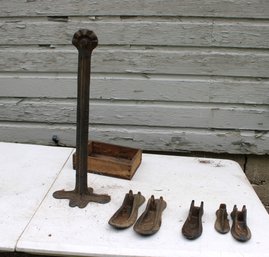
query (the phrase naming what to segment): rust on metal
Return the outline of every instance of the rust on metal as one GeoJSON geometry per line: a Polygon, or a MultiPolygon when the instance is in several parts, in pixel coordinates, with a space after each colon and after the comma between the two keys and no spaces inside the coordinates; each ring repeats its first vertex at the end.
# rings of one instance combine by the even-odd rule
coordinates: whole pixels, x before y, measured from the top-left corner
{"type": "Polygon", "coordinates": [[[158,199],[155,199],[153,195],[152,195],[150,199],[149,199],[145,210],[141,215],[137,221],[134,226],[134,230],[138,233],[142,235],[147,236],[152,235],[159,231],[161,225],[162,219],[162,213],[166,207],[167,205],[162,196],[158,199]]]}
{"type": "Polygon", "coordinates": [[[218,210],[216,212],[216,219],[214,227],[215,227],[216,231],[217,231],[222,234],[225,234],[229,232],[230,231],[230,227],[229,223],[227,210],[226,208],[226,204],[222,203],[221,203],[218,210]]]}
{"type": "Polygon", "coordinates": [[[72,42],[74,46],[78,49],[78,67],[77,100],[77,118],[76,141],[76,161],[77,165],[76,170],[76,174],[75,189],[71,191],[62,190],[54,192],[53,196],[58,199],[70,199],[69,205],[72,207],[78,206],[80,208],[84,208],[89,202],[106,203],[110,201],[110,195],[100,195],[93,193],[93,189],[88,187],[87,182],[87,169],[88,147],[88,135],[89,113],[89,97],[91,65],[91,55],[93,50],[98,44],[98,39],[94,32],[86,29],[81,29],[74,34],[72,42]]]}
{"type": "Polygon", "coordinates": [[[248,226],[247,225],[247,210],[245,205],[243,206],[241,211],[238,211],[237,207],[235,204],[233,210],[231,213],[232,221],[233,221],[231,229],[231,233],[234,238],[239,241],[244,242],[248,241],[251,237],[251,232],[248,226]]]}
{"type": "Polygon", "coordinates": [[[201,236],[203,228],[202,227],[202,216],[204,211],[203,208],[203,202],[201,202],[200,207],[196,206],[194,206],[194,200],[192,200],[190,207],[188,216],[182,228],[182,233],[185,238],[190,239],[195,239],[201,236]]]}
{"type": "Polygon", "coordinates": [[[136,221],[138,214],[138,210],[141,205],[145,202],[145,198],[139,191],[137,194],[133,194],[133,193],[131,189],[125,196],[123,202],[121,206],[110,219],[109,222],[110,225],[116,228],[121,229],[127,228],[133,225],[136,221]]]}

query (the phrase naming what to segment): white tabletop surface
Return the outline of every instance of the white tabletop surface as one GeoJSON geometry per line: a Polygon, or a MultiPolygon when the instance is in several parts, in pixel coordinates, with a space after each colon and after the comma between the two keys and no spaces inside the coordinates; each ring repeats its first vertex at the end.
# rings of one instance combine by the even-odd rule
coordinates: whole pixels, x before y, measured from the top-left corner
{"type": "Polygon", "coordinates": [[[71,153],[72,149],[68,148],[50,147],[30,145],[5,143],[0,143],[0,251],[14,251],[18,240],[22,233],[47,193],[71,153]]]}
{"type": "MultiPolygon", "coordinates": [[[[67,200],[57,200],[52,197],[53,192],[60,189],[71,190],[74,186],[74,172],[72,168],[72,162],[70,158],[17,244],[17,250],[32,253],[84,256],[138,256],[205,257],[262,257],[269,256],[269,216],[248,181],[239,165],[233,161],[170,156],[143,154],[142,163],[131,181],[92,174],[88,175],[89,185],[93,187],[97,193],[108,193],[113,198],[109,204],[103,204],[90,203],[85,209],[69,208],[67,200]],[[158,233],[149,237],[143,237],[139,235],[131,228],[124,230],[116,230],[108,225],[108,220],[117,209],[121,206],[124,196],[131,188],[135,194],[138,190],[148,199],[153,193],[156,198],[163,196],[168,205],[163,214],[162,225],[158,233]],[[248,224],[252,232],[252,239],[244,244],[235,240],[230,233],[223,235],[218,233],[214,230],[215,212],[218,208],[220,203],[226,203],[230,213],[235,203],[240,210],[245,203],[248,213],[248,224]],[[182,236],[181,229],[188,213],[190,204],[193,198],[196,205],[200,205],[200,201],[204,201],[203,230],[201,237],[193,241],[189,241],[182,236]]],[[[146,202],[139,210],[140,215],[145,208],[146,202]]]]}

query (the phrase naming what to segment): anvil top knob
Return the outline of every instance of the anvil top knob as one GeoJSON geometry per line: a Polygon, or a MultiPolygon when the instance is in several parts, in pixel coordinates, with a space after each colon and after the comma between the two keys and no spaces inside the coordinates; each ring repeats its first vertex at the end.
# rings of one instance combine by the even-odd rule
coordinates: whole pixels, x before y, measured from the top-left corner
{"type": "Polygon", "coordinates": [[[81,29],[75,33],[72,40],[72,44],[80,51],[81,50],[87,50],[92,51],[98,44],[98,39],[95,33],[92,31],[85,29],[81,29]]]}

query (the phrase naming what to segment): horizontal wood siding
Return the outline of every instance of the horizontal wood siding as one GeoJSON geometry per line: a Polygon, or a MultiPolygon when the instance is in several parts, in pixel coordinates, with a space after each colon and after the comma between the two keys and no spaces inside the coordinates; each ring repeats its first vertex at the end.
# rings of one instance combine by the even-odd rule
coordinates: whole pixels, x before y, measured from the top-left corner
{"type": "Polygon", "coordinates": [[[0,18],[0,34],[8,33],[8,37],[0,37],[0,44],[5,45],[22,45],[20,44],[29,45],[36,44],[53,46],[58,44],[63,45],[70,45],[73,34],[79,28],[91,28],[98,36],[100,45],[140,45],[145,46],[145,44],[155,46],[201,46],[206,47],[210,46],[219,47],[252,48],[267,48],[269,43],[269,25],[267,22],[258,20],[251,21],[247,20],[242,21],[210,18],[205,19],[197,18],[145,18],[141,19],[135,18],[124,19],[116,18],[99,17],[95,20],[83,20],[76,18],[69,18],[62,22],[58,21],[57,19],[53,22],[48,19],[26,20],[20,18],[5,20],[0,18]]]}
{"type": "Polygon", "coordinates": [[[235,1],[203,0],[174,0],[170,1],[158,0],[109,0],[97,1],[85,0],[81,1],[59,0],[8,1],[2,0],[0,4],[0,62],[0,141],[7,141],[52,144],[52,136],[57,135],[63,145],[75,145],[77,50],[71,44],[72,35],[80,28],[87,28],[95,31],[99,39],[99,45],[92,55],[92,71],[90,113],[90,135],[92,139],[158,151],[195,151],[262,154],[269,154],[269,2],[265,0],[239,0],[235,1]]]}
{"type": "MultiPolygon", "coordinates": [[[[96,75],[92,77],[91,84],[91,99],[96,100],[124,100],[149,101],[178,102],[211,103],[248,104],[260,105],[259,104],[267,105],[269,101],[269,96],[268,92],[269,84],[269,79],[263,79],[259,78],[255,79],[243,78],[212,77],[208,76],[201,77],[193,76],[149,75],[141,74],[126,74],[122,75],[116,74],[112,75],[96,75]]],[[[2,95],[6,97],[55,98],[59,99],[64,98],[73,98],[76,94],[76,74],[71,75],[57,75],[37,73],[31,75],[7,75],[0,77],[0,91],[2,95]]]]}
{"type": "MultiPolygon", "coordinates": [[[[164,149],[167,151],[195,151],[216,152],[226,152],[251,154],[249,153],[263,154],[268,152],[268,147],[269,137],[267,133],[256,131],[223,130],[191,129],[170,129],[166,128],[127,126],[111,126],[91,125],[89,128],[89,137],[95,140],[102,141],[112,142],[120,145],[137,147],[140,148],[142,144],[145,149],[155,151],[158,149],[164,149]]],[[[57,134],[60,145],[75,145],[75,125],[34,123],[25,123],[3,122],[1,125],[1,131],[5,136],[5,140],[15,142],[47,144],[52,144],[52,136],[57,134]]]]}
{"type": "MultiPolygon", "coordinates": [[[[239,50],[230,50],[189,48],[169,49],[160,48],[150,49],[124,49],[115,47],[109,48],[104,48],[100,47],[94,54],[92,58],[92,71],[98,73],[127,73],[152,74],[202,75],[245,77],[260,77],[269,78],[268,70],[269,64],[269,52],[264,50],[239,50]]],[[[77,52],[72,49],[50,49],[34,48],[30,49],[26,48],[21,49],[11,48],[4,48],[0,50],[0,70],[8,72],[72,72],[76,72],[77,52]]]]}
{"type": "Polygon", "coordinates": [[[216,0],[148,0],[104,0],[100,1],[78,0],[46,0],[46,3],[42,0],[28,0],[24,1],[18,0],[12,0],[12,2],[5,0],[1,0],[1,16],[71,16],[92,16],[101,15],[116,16],[116,15],[129,16],[197,16],[201,17],[206,16],[214,17],[257,18],[268,18],[269,5],[267,0],[226,0],[222,1],[216,0]]]}
{"type": "MultiPolygon", "coordinates": [[[[115,102],[105,101],[92,101],[90,105],[90,119],[92,124],[130,125],[135,126],[166,127],[181,127],[200,128],[243,129],[247,128],[255,130],[263,129],[265,127],[269,127],[269,109],[265,106],[253,107],[255,106],[241,106],[235,107],[232,105],[218,105],[184,104],[176,103],[170,104],[157,102],[148,102],[144,103],[132,101],[123,102],[113,101],[115,102]]],[[[24,121],[39,122],[40,120],[47,123],[61,123],[74,124],[76,120],[76,102],[73,100],[34,100],[12,99],[0,100],[0,104],[3,115],[0,114],[0,119],[4,121],[24,121]]]]}

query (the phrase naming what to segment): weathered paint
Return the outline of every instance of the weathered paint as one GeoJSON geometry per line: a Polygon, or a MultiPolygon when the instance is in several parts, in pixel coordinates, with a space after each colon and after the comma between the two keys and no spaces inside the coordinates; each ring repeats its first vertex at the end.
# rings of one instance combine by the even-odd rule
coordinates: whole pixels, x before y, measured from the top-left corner
{"type": "Polygon", "coordinates": [[[53,143],[51,139],[54,134],[59,136],[61,143],[74,146],[76,94],[77,51],[71,44],[71,38],[76,30],[83,27],[94,30],[99,38],[99,46],[93,55],[92,62],[93,73],[91,87],[90,134],[93,139],[137,147],[147,150],[170,151],[193,151],[265,154],[269,153],[268,133],[269,129],[269,51],[269,4],[267,0],[231,0],[227,1],[211,0],[184,0],[180,1],[146,0],[62,1],[39,1],[15,1],[1,1],[0,18],[0,33],[4,35],[0,40],[0,140],[49,144],[53,143]]]}
{"type": "Polygon", "coordinates": [[[65,45],[70,44],[70,39],[78,27],[92,28],[99,37],[99,45],[143,45],[161,46],[169,44],[169,46],[183,46],[224,47],[247,48],[269,48],[269,23],[264,21],[240,21],[221,19],[215,19],[165,18],[167,19],[141,18],[123,19],[100,17],[95,20],[79,19],[74,18],[70,19],[65,22],[52,22],[45,19],[35,20],[27,20],[15,18],[0,22],[0,33],[4,34],[8,33],[9,37],[0,37],[0,44],[5,45],[22,45],[32,45],[33,41],[37,44],[50,46],[53,48],[56,44],[65,45]]]}
{"type": "MultiPolygon", "coordinates": [[[[215,77],[205,76],[201,77],[193,76],[151,75],[144,76],[143,74],[107,74],[105,75],[93,75],[91,83],[91,98],[95,100],[125,100],[148,101],[179,102],[212,103],[251,104],[257,105],[261,103],[265,105],[269,103],[269,79],[237,78],[215,77]]],[[[0,89],[1,95],[6,97],[55,98],[73,98],[76,94],[76,74],[54,74],[34,73],[32,74],[24,74],[0,75],[0,89]]]]}
{"type": "MultiPolygon", "coordinates": [[[[252,50],[222,49],[186,48],[173,49],[162,47],[150,49],[113,47],[101,47],[95,51],[95,53],[92,58],[92,72],[118,73],[159,74],[203,75],[226,76],[233,76],[237,77],[241,76],[252,77],[269,77],[268,69],[269,65],[269,52],[266,50],[252,50]]],[[[7,47],[9,48],[0,48],[0,70],[10,72],[76,72],[77,54],[75,50],[71,48],[68,49],[59,47],[53,49],[37,47],[25,48],[7,47]]]]}
{"type": "Polygon", "coordinates": [[[205,16],[213,17],[258,18],[268,18],[269,8],[268,0],[228,0],[224,1],[214,0],[168,0],[123,0],[104,0],[100,1],[78,0],[47,0],[45,3],[41,0],[29,0],[25,1],[17,0],[12,0],[12,4],[8,1],[1,1],[1,9],[0,13],[2,17],[11,16],[75,16],[122,15],[126,17],[131,16],[196,16],[200,17],[205,16]]]}
{"type": "MultiPolygon", "coordinates": [[[[235,107],[232,105],[215,104],[173,103],[152,102],[148,101],[144,102],[126,101],[92,101],[90,105],[90,124],[124,125],[159,127],[172,127],[176,128],[181,127],[215,129],[241,129],[266,130],[269,126],[269,109],[265,106],[241,106],[235,107]]],[[[1,112],[0,117],[1,121],[12,121],[14,120],[24,122],[60,123],[75,124],[76,120],[76,100],[58,100],[46,99],[42,100],[36,99],[26,100],[15,98],[17,99],[0,99],[1,112]]]]}
{"type": "MultiPolygon", "coordinates": [[[[107,142],[127,146],[131,146],[140,148],[142,145],[144,149],[155,151],[197,151],[221,153],[226,152],[231,153],[251,154],[249,153],[266,154],[269,150],[269,132],[262,133],[251,131],[217,130],[197,129],[185,129],[163,128],[128,126],[117,126],[91,125],[89,128],[89,135],[92,140],[107,142]]],[[[37,123],[17,123],[1,122],[0,126],[0,130],[2,141],[47,144],[53,145],[52,136],[57,135],[61,145],[75,145],[75,125],[58,124],[54,125],[37,123]]]]}

